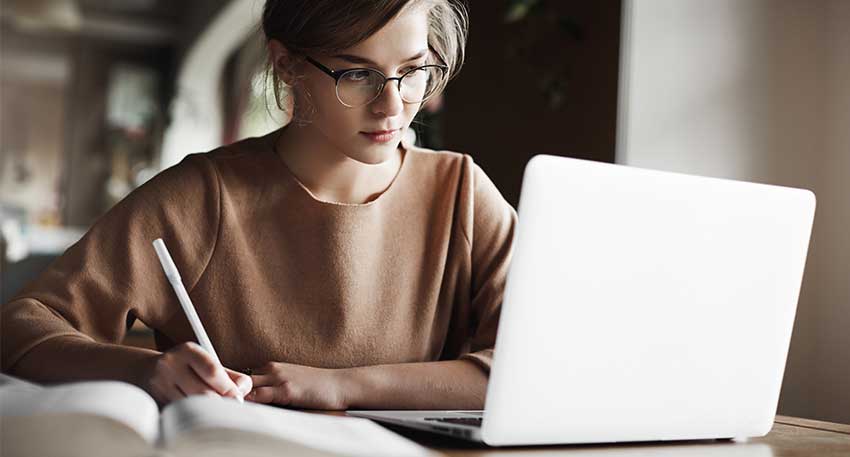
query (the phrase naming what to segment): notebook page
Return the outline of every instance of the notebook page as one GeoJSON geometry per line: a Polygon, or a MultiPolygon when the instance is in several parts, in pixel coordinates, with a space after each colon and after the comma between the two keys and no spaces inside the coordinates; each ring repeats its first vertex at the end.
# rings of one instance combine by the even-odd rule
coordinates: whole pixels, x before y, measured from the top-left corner
{"type": "Polygon", "coordinates": [[[0,386],[0,416],[8,417],[47,414],[80,413],[108,417],[124,424],[133,429],[149,443],[155,443],[158,435],[159,413],[156,402],[143,390],[131,384],[113,381],[93,381],[72,383],[46,387],[25,383],[5,383],[0,386]]]}
{"type": "Polygon", "coordinates": [[[235,400],[202,396],[193,396],[170,405],[162,412],[163,438],[166,445],[176,440],[181,433],[202,428],[224,428],[265,434],[323,451],[352,456],[433,456],[433,452],[366,419],[322,415],[295,411],[247,402],[239,405],[235,400]]]}
{"type": "Polygon", "coordinates": [[[0,387],[9,386],[15,386],[16,389],[23,389],[29,391],[36,391],[42,389],[43,387],[37,384],[15,377],[1,373],[0,374],[0,387]]]}

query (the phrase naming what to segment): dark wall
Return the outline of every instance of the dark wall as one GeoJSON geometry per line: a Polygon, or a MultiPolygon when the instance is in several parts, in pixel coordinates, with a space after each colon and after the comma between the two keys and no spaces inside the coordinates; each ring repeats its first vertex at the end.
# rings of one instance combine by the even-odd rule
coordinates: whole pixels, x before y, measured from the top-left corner
{"type": "Polygon", "coordinates": [[[494,2],[490,0],[471,0],[470,5],[470,29],[466,63],[460,74],[447,88],[442,123],[445,148],[470,154],[492,179],[510,203],[517,205],[524,164],[535,154],[544,153],[610,162],[614,161],[615,148],[621,4],[619,0],[585,1],[540,1],[551,10],[542,17],[529,17],[514,23],[505,23],[508,2],[494,2]],[[550,99],[540,89],[546,71],[561,73],[565,84],[560,108],[549,107],[550,99]],[[525,56],[513,56],[511,49],[522,43],[531,43],[525,56]],[[553,25],[554,15],[564,20],[558,25],[553,25]]]}

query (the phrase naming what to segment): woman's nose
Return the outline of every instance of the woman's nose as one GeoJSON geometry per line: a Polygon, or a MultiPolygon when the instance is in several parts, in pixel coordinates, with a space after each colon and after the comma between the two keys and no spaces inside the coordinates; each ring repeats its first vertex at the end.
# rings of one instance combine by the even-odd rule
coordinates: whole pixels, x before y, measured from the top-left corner
{"type": "Polygon", "coordinates": [[[370,105],[371,110],[376,114],[381,114],[388,117],[397,115],[403,110],[404,104],[400,94],[398,81],[387,81],[381,94],[370,105]]]}

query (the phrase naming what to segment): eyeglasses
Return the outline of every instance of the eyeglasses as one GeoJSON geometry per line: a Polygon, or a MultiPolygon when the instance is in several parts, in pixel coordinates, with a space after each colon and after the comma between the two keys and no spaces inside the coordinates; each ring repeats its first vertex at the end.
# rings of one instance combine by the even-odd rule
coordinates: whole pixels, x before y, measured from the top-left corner
{"type": "Polygon", "coordinates": [[[387,81],[397,81],[399,92],[403,101],[410,104],[423,102],[433,95],[440,86],[448,68],[441,65],[425,65],[414,68],[397,77],[387,77],[378,70],[367,68],[358,68],[336,71],[325,66],[308,56],[306,60],[331,77],[335,80],[337,99],[344,105],[348,107],[358,107],[366,105],[377,99],[383,91],[387,81]]]}

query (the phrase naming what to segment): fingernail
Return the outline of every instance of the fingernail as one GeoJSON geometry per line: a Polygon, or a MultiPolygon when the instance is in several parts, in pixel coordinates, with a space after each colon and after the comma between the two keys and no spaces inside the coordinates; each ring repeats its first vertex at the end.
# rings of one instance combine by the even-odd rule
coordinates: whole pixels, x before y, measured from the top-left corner
{"type": "Polygon", "coordinates": [[[231,390],[225,394],[225,396],[233,399],[241,403],[242,402],[244,401],[242,396],[240,392],[231,390]]]}

